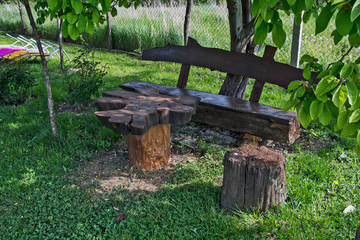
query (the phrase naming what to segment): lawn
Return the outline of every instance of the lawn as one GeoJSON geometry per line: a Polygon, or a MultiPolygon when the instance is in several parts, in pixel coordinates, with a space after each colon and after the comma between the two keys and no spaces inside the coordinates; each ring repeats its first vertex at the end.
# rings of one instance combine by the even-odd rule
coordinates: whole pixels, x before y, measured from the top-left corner
{"type": "MultiPolygon", "coordinates": [[[[300,140],[291,145],[273,143],[270,147],[282,153],[287,159],[286,173],[288,196],[285,204],[261,213],[252,210],[227,212],[220,208],[220,194],[223,168],[222,161],[225,152],[236,145],[236,141],[222,141],[225,137],[236,138],[236,134],[192,123],[172,130],[172,161],[170,167],[150,173],[141,171],[130,166],[127,159],[127,151],[124,137],[115,134],[103,126],[94,115],[93,100],[80,106],[67,103],[64,82],[65,77],[59,69],[58,58],[49,60],[50,75],[54,97],[59,138],[55,139],[51,134],[47,106],[45,85],[40,60],[29,61],[28,65],[36,79],[36,84],[31,90],[31,97],[26,103],[16,106],[0,106],[0,239],[292,239],[352,239],[360,222],[360,169],[359,160],[352,149],[357,143],[315,123],[308,130],[304,130],[300,140]],[[355,206],[355,211],[346,214],[342,211],[349,205],[355,206]],[[125,218],[115,221],[119,213],[125,213],[125,218]]],[[[98,50],[95,54],[97,60],[107,65],[110,69],[101,91],[117,88],[119,84],[134,80],[140,80],[175,86],[180,68],[179,64],[146,62],[125,54],[98,50]]],[[[221,73],[199,68],[192,68],[188,85],[190,89],[218,92],[225,76],[221,73]]],[[[286,91],[267,84],[260,102],[280,108],[288,96],[286,91]]],[[[66,45],[65,49],[73,59],[77,55],[78,46],[66,45]]],[[[10,39],[0,33],[0,44],[12,43],[10,39]]]]}

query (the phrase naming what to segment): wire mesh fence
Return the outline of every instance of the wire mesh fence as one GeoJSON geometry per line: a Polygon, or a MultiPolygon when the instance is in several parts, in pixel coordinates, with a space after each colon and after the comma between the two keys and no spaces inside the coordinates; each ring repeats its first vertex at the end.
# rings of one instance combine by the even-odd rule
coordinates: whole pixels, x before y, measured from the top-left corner
{"type": "MultiPolygon", "coordinates": [[[[169,43],[183,45],[183,29],[186,7],[184,3],[177,3],[173,5],[171,4],[159,4],[147,7],[141,6],[137,8],[118,8],[118,15],[112,20],[116,23],[113,25],[114,41],[120,45],[115,48],[133,50],[141,50],[164,45],[169,43]]],[[[225,3],[213,2],[208,3],[198,3],[193,6],[190,19],[190,36],[194,38],[203,46],[230,50],[230,34],[227,8],[225,3]]],[[[304,24],[302,33],[301,54],[310,54],[319,59],[319,62],[324,64],[336,61],[347,51],[350,46],[345,39],[335,46],[331,36],[331,32],[334,28],[334,22],[330,22],[330,26],[324,33],[315,36],[315,19],[310,19],[308,24],[304,24]]],[[[275,58],[277,61],[290,64],[293,22],[293,16],[282,15],[284,28],[287,34],[287,39],[283,47],[277,51],[275,58]]],[[[347,58],[354,58],[359,56],[358,51],[354,50],[347,58]]],[[[265,44],[274,45],[269,34],[265,44]]],[[[262,52],[258,53],[261,57],[262,52]]]]}

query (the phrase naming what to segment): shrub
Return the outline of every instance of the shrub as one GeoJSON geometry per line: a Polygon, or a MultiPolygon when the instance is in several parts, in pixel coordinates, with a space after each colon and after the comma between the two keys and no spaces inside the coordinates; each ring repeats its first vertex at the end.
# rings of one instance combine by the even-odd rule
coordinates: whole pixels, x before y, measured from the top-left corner
{"type": "Polygon", "coordinates": [[[10,105],[13,104],[17,105],[23,103],[28,97],[28,90],[35,84],[35,80],[26,64],[22,63],[12,63],[2,62],[0,66],[0,104],[10,105]]]}
{"type": "Polygon", "coordinates": [[[72,68],[69,69],[67,79],[66,77],[67,92],[66,99],[73,103],[76,102],[78,103],[86,101],[90,99],[94,95],[96,95],[100,87],[104,85],[103,77],[107,74],[108,68],[104,65],[100,64],[100,62],[96,62],[94,56],[94,52],[87,48],[79,50],[79,55],[73,59],[72,64],[72,68]]]}

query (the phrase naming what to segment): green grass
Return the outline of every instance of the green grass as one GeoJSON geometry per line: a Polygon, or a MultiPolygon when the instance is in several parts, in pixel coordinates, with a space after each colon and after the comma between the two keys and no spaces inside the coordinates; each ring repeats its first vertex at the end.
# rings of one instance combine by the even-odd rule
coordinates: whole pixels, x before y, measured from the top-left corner
{"type": "MultiPolygon", "coordinates": [[[[103,126],[93,114],[64,112],[55,114],[59,135],[57,140],[51,136],[43,74],[40,62],[36,60],[28,63],[36,79],[36,86],[31,89],[32,99],[22,106],[0,106],[0,239],[223,239],[353,239],[360,219],[360,163],[352,149],[356,143],[316,124],[302,136],[302,141],[289,148],[285,156],[288,160],[286,172],[288,197],[284,206],[271,209],[263,213],[252,211],[241,211],[227,212],[221,209],[219,179],[223,172],[222,159],[228,147],[213,147],[210,142],[202,141],[195,147],[198,158],[178,164],[173,178],[165,182],[162,189],[153,193],[138,192],[134,193],[122,188],[118,188],[99,196],[93,186],[84,185],[79,177],[82,166],[94,158],[98,158],[114,144],[125,140],[103,126]],[[317,149],[312,141],[323,142],[332,139],[330,145],[317,149]],[[126,217],[117,224],[115,218],[119,212],[126,212],[126,217]],[[350,204],[356,208],[355,212],[346,214],[342,212],[350,204]],[[301,149],[308,145],[312,151],[301,149]]],[[[117,88],[119,84],[136,79],[175,86],[180,68],[179,64],[140,61],[127,55],[97,50],[95,58],[111,67],[106,79],[106,84],[101,91],[117,88]]],[[[190,89],[218,93],[225,74],[192,67],[188,84],[190,89]]],[[[50,75],[56,110],[58,104],[66,99],[63,84],[64,77],[58,69],[59,61],[55,58],[49,61],[50,75]]],[[[279,107],[288,96],[285,91],[268,84],[260,102],[279,107]]],[[[65,50],[74,58],[78,48],[66,45],[65,50]]],[[[0,44],[12,43],[10,39],[0,33],[0,44]]]]}

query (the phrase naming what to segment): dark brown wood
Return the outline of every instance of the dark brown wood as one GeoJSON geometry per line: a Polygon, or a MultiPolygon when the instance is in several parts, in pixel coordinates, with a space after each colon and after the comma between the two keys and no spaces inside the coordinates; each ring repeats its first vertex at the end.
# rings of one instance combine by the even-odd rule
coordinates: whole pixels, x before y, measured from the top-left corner
{"type": "Polygon", "coordinates": [[[360,240],[360,224],[356,232],[355,239],[356,240],[360,240]]]}
{"type": "MultiPolygon", "coordinates": [[[[186,87],[191,66],[186,64],[182,64],[178,80],[177,87],[185,89],[186,87]]],[[[189,45],[189,46],[198,44],[198,42],[194,39],[190,37],[188,39],[187,45],[189,45]]]]}
{"type": "Polygon", "coordinates": [[[155,89],[150,89],[151,96],[149,92],[143,90],[146,88],[141,88],[141,93],[128,92],[128,91],[115,90],[104,92],[104,97],[96,100],[97,107],[100,111],[95,113],[98,118],[102,121],[104,125],[119,134],[126,134],[130,133],[134,135],[142,135],[146,133],[148,129],[159,124],[183,124],[191,120],[191,116],[195,113],[196,106],[199,101],[199,98],[189,96],[181,97],[174,97],[157,94],[153,95],[155,89]]]}
{"type": "Polygon", "coordinates": [[[265,140],[267,139],[274,140],[278,142],[284,142],[293,143],[300,135],[300,125],[297,118],[297,114],[290,111],[284,112],[280,109],[257,103],[253,103],[232,97],[203,92],[178,88],[140,81],[133,81],[120,85],[123,89],[132,91],[135,89],[157,88],[161,94],[173,96],[195,96],[201,99],[195,114],[192,118],[192,120],[233,131],[247,133],[260,137],[265,140]]]}
{"type": "Polygon", "coordinates": [[[193,4],[193,0],[187,0],[185,15],[184,22],[184,45],[187,45],[188,43],[189,34],[190,24],[190,18],[193,4]]]}
{"type": "MultiPolygon", "coordinates": [[[[280,63],[264,58],[258,57],[254,55],[245,53],[236,53],[218,49],[201,47],[200,45],[186,46],[167,45],[167,46],[143,51],[142,59],[145,60],[174,62],[197,66],[209,68],[213,70],[240,75],[256,79],[260,79],[265,82],[275,84],[281,87],[286,88],[293,80],[305,80],[303,77],[303,70],[291,66],[287,64],[280,63]]],[[[314,84],[318,83],[319,79],[316,79],[317,73],[312,73],[311,77],[314,84]]]]}
{"type": "Polygon", "coordinates": [[[224,166],[223,184],[221,194],[221,206],[226,209],[231,210],[240,208],[242,210],[252,209],[254,208],[263,211],[275,205],[279,205],[285,201],[286,197],[286,181],[285,176],[286,162],[283,156],[263,146],[261,147],[246,144],[237,149],[232,149],[225,154],[223,162],[224,166]]]}
{"type": "MultiPolygon", "coordinates": [[[[252,90],[251,95],[249,100],[252,102],[259,102],[259,100],[261,96],[265,82],[260,79],[256,79],[252,90]]],[[[267,58],[268,59],[273,60],[277,49],[278,48],[274,47],[267,45],[264,52],[263,58],[267,58]]]]}
{"type": "Polygon", "coordinates": [[[151,171],[159,169],[167,165],[171,155],[170,134],[170,124],[160,124],[150,128],[144,135],[138,135],[128,134],[127,138],[129,158],[130,163],[138,167],[143,170],[147,171],[151,171]]]}

